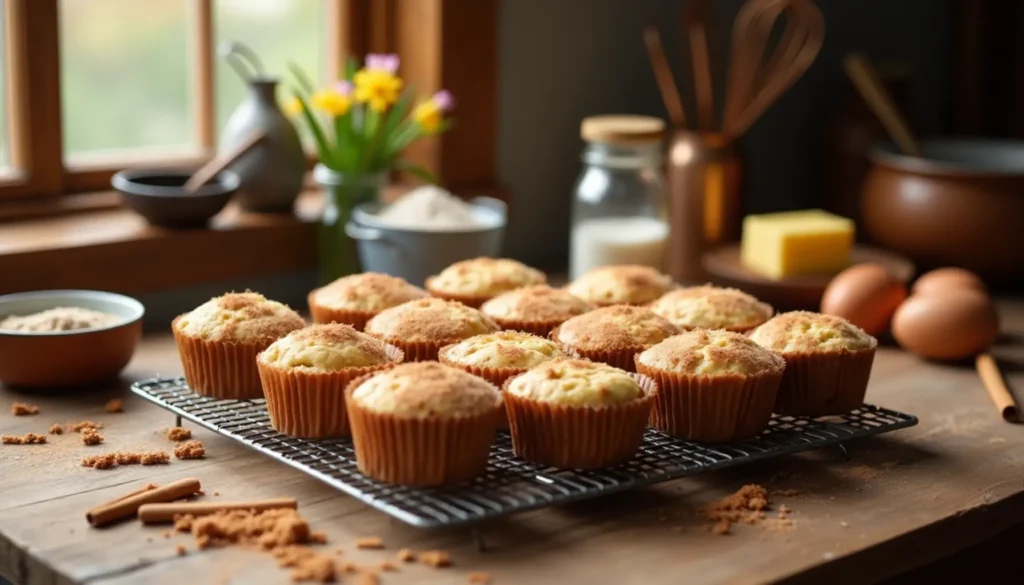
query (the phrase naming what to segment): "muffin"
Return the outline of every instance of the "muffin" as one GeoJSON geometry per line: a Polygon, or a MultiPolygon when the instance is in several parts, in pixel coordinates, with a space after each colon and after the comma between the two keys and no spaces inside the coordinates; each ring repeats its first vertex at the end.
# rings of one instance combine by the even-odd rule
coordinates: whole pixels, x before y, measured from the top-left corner
{"type": "Polygon", "coordinates": [[[438,358],[440,362],[483,378],[500,388],[507,379],[552,359],[569,357],[551,340],[523,332],[513,331],[503,331],[495,333],[478,335],[444,347],[439,351],[438,358]]]}
{"type": "Polygon", "coordinates": [[[439,348],[473,336],[498,331],[499,327],[494,322],[477,310],[457,302],[434,298],[426,298],[405,303],[383,311],[367,321],[365,332],[397,347],[405,353],[405,361],[423,361],[436,360],[439,348]]]}
{"type": "Polygon", "coordinates": [[[629,460],[639,449],[658,387],[651,379],[595,362],[571,359],[549,361],[507,381],[503,390],[515,454],[526,460],[555,468],[584,469],[602,468],[629,460]]]}
{"type": "Polygon", "coordinates": [[[350,383],[345,394],[357,464],[361,472],[378,481],[411,486],[440,486],[464,482],[484,472],[500,415],[501,396],[496,387],[483,379],[436,362],[425,362],[400,365],[384,372],[364,376],[350,383]]]}
{"type": "Polygon", "coordinates": [[[596,268],[575,279],[568,287],[568,292],[579,298],[599,306],[605,306],[621,304],[640,305],[649,303],[662,296],[674,287],[671,278],[650,267],[635,265],[613,265],[596,268]]]}
{"type": "Polygon", "coordinates": [[[314,290],[308,294],[308,303],[313,321],[317,323],[346,323],[362,331],[367,321],[375,315],[388,308],[410,301],[428,297],[428,292],[411,284],[400,278],[380,273],[363,273],[343,277],[323,287],[314,290]]]}
{"type": "Polygon", "coordinates": [[[862,406],[877,345],[877,340],[841,317],[801,311],[778,314],[749,334],[752,340],[784,358],[787,364],[774,408],[778,413],[813,417],[846,413],[862,406]]]}
{"type": "Polygon", "coordinates": [[[255,357],[280,337],[305,326],[304,320],[286,305],[267,299],[257,292],[227,293],[215,298],[178,317],[172,323],[172,329],[181,359],[186,380],[190,388],[200,394],[220,399],[241,399],[262,398],[263,394],[255,357]]]}
{"type": "Polygon", "coordinates": [[[544,285],[537,285],[507,292],[483,303],[480,309],[483,313],[495,321],[502,329],[522,331],[542,336],[548,336],[553,329],[568,319],[593,310],[595,306],[574,296],[565,290],[544,285]]]}
{"type": "Polygon", "coordinates": [[[351,380],[375,371],[391,368],[402,361],[401,351],[357,330],[346,324],[318,324],[294,331],[272,343],[256,359],[272,427],[282,433],[297,437],[320,438],[348,436],[349,431],[344,401],[344,391],[351,380]]]}
{"type": "Polygon", "coordinates": [[[546,283],[546,277],[542,272],[510,259],[479,258],[457,262],[449,266],[436,275],[426,279],[426,288],[433,296],[461,302],[472,307],[479,307],[486,301],[508,291],[528,286],[546,283]]]}
{"type": "Polygon", "coordinates": [[[652,426],[671,435],[693,441],[716,442],[732,441],[754,437],[767,429],[785,368],[785,361],[741,334],[721,330],[695,329],[667,339],[636,356],[637,371],[655,380],[659,387],[651,419],[652,426]]]}
{"type": "Polygon", "coordinates": [[[667,319],[684,330],[697,328],[720,329],[738,332],[745,332],[767,321],[773,314],[772,307],[737,289],[716,287],[709,285],[677,289],[667,293],[652,303],[649,308],[657,314],[667,319]]]}
{"type": "Polygon", "coordinates": [[[551,338],[567,352],[577,357],[603,362],[626,371],[635,371],[634,355],[682,331],[666,319],[645,308],[625,305],[600,308],[568,320],[556,328],[551,334],[551,338]]]}

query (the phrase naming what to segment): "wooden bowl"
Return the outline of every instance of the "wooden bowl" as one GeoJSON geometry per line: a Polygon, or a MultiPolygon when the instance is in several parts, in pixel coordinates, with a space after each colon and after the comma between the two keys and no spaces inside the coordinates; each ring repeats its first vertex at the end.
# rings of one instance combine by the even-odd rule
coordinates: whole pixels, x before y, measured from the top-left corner
{"type": "MultiPolygon", "coordinates": [[[[702,264],[716,284],[740,289],[771,305],[777,311],[797,310],[801,309],[818,311],[824,291],[835,274],[817,274],[796,276],[774,281],[749,270],[740,262],[740,245],[727,245],[703,254],[702,264]]],[[[897,254],[856,244],[850,253],[850,265],[866,263],[880,263],[905,283],[909,283],[915,272],[915,266],[910,260],[897,254]]]]}
{"type": "Polygon", "coordinates": [[[1010,283],[1024,279],[1024,142],[988,140],[929,140],[921,143],[926,157],[920,158],[898,154],[892,146],[879,146],[872,153],[873,165],[863,184],[861,202],[864,229],[873,242],[910,257],[924,269],[942,266],[958,266],[976,272],[989,283],[1010,283]]]}
{"type": "Polygon", "coordinates": [[[35,388],[85,385],[116,377],[130,361],[141,337],[144,308],[140,302],[127,296],[106,292],[82,290],[51,290],[20,293],[0,296],[0,318],[12,315],[26,315],[57,307],[79,307],[108,313],[119,317],[115,324],[107,327],[43,333],[19,332],[0,330],[0,381],[11,386],[35,388]]]}

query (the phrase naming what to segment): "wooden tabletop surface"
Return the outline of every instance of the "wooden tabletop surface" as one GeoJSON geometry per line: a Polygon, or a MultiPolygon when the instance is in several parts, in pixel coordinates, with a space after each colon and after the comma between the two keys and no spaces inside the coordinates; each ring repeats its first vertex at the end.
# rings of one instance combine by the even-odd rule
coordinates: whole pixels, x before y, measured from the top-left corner
{"type": "MultiPolygon", "coordinates": [[[[104,423],[105,446],[85,447],[76,434],[51,437],[48,445],[0,446],[0,573],[20,585],[79,583],[269,584],[289,582],[289,575],[268,554],[236,548],[196,551],[189,535],[162,536],[163,529],[127,522],[102,530],[87,526],[84,511],[149,482],[164,483],[183,477],[199,477],[209,500],[244,500],[293,495],[315,530],[324,530],[345,559],[368,565],[392,558],[399,548],[448,550],[455,566],[439,569],[405,564],[398,573],[382,573],[381,583],[466,583],[469,571],[487,571],[496,583],[653,583],[730,584],[776,582],[815,583],[861,583],[882,579],[984,540],[1024,518],[1024,426],[1005,423],[999,417],[971,367],[928,364],[896,349],[883,347],[876,361],[868,401],[918,415],[919,426],[851,444],[849,462],[834,448],[741,467],[553,509],[540,510],[489,523],[482,530],[486,551],[477,551],[468,529],[429,531],[408,527],[290,468],[202,430],[195,432],[207,447],[207,458],[151,467],[131,466],[102,471],[79,467],[82,456],[123,448],[169,448],[169,442],[156,431],[173,425],[173,416],[129,394],[128,380],[180,373],[176,352],[168,335],[146,337],[122,384],[73,394],[28,395],[0,389],[0,433],[45,433],[50,424],[90,419],[104,423]],[[799,490],[798,495],[773,500],[790,508],[795,525],[787,531],[740,524],[724,537],[710,532],[698,509],[750,482],[774,490],[799,490]],[[41,414],[14,418],[6,408],[15,399],[39,405],[41,414]],[[357,551],[354,540],[371,534],[385,539],[384,551],[357,551]],[[102,406],[111,397],[125,397],[125,414],[106,414],[102,406]],[[174,550],[179,542],[193,551],[181,557],[174,550]]],[[[994,351],[1014,387],[1024,390],[1024,301],[1001,303],[1004,339],[994,351]]]]}

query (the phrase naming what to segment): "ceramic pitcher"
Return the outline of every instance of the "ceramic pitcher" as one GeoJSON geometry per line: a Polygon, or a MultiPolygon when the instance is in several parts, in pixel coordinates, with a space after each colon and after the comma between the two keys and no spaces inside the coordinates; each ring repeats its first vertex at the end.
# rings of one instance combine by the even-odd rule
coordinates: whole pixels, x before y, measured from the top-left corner
{"type": "Polygon", "coordinates": [[[280,109],[276,100],[277,79],[264,77],[250,80],[248,95],[232,114],[223,132],[220,143],[220,152],[226,152],[251,137],[254,132],[262,131],[267,135],[261,142],[229,167],[241,177],[241,189],[236,199],[244,210],[264,212],[290,212],[301,190],[306,166],[306,159],[296,129],[280,109]]]}

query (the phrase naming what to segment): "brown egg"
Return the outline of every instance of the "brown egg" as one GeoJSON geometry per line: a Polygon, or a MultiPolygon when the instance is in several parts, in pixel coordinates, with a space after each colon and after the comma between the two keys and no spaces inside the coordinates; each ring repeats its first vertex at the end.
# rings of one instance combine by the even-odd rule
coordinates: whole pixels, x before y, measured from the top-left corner
{"type": "Polygon", "coordinates": [[[987,290],[983,282],[976,274],[961,268],[948,267],[932,270],[922,275],[917,279],[912,288],[912,294],[920,294],[957,289],[971,289],[987,294],[987,290]]]}
{"type": "Polygon", "coordinates": [[[878,335],[886,330],[896,309],[907,296],[906,286],[882,265],[873,263],[866,263],[853,266],[841,272],[831,280],[824,293],[821,304],[821,313],[843,317],[871,335],[878,335]]]}
{"type": "Polygon", "coordinates": [[[994,305],[988,295],[971,289],[955,289],[911,295],[897,310],[892,321],[892,333],[897,342],[905,349],[926,358],[942,360],[954,360],[972,356],[988,348],[996,338],[999,329],[998,318],[994,305]]]}

